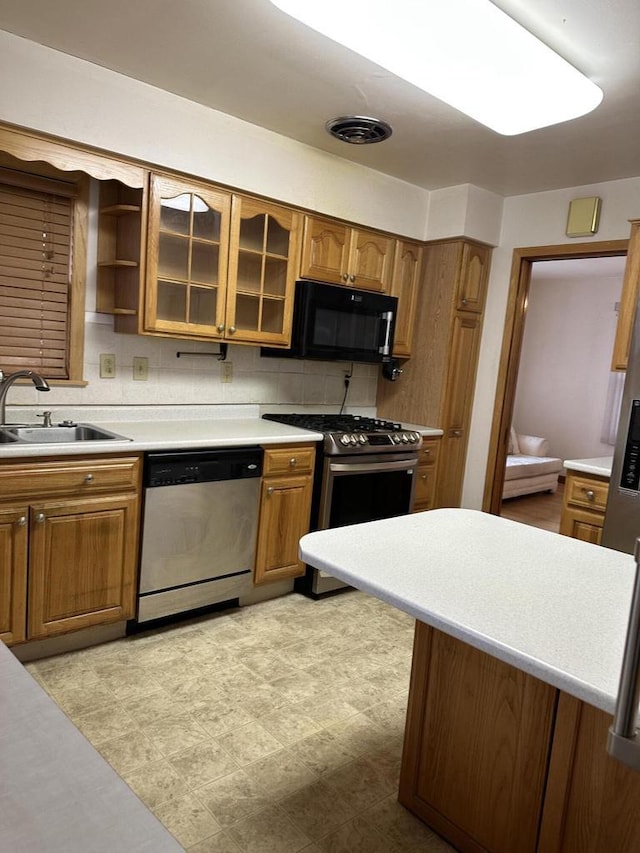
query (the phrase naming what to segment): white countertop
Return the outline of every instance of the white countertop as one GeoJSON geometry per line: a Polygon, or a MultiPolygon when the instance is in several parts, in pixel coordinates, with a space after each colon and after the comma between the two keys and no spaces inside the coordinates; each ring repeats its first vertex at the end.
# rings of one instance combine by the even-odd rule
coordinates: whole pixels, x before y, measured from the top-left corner
{"type": "MultiPolygon", "coordinates": [[[[236,418],[224,417],[171,419],[169,413],[160,418],[145,420],[104,420],[94,417],[88,417],[77,422],[88,422],[123,436],[122,440],[111,440],[68,443],[32,444],[0,444],[0,459],[26,457],[59,456],[150,451],[177,450],[255,445],[290,444],[322,441],[323,433],[290,426],[257,417],[236,418]]],[[[420,432],[425,438],[443,435],[442,430],[419,425],[407,425],[406,429],[420,432]]]]}
{"type": "Polygon", "coordinates": [[[563,464],[566,469],[589,474],[606,477],[610,477],[613,463],[613,457],[600,457],[598,458],[593,458],[569,460],[564,460],[563,464]]]}
{"type": "Polygon", "coordinates": [[[410,615],[611,714],[614,710],[635,570],[632,556],[474,510],[440,509],[417,514],[306,534],[299,543],[302,560],[401,609],[410,615]]]}
{"type": "Polygon", "coordinates": [[[123,453],[156,450],[228,447],[254,445],[287,444],[320,441],[323,437],[321,433],[304,430],[255,417],[243,419],[226,418],[214,419],[129,421],[104,421],[92,420],[91,423],[126,437],[126,440],[113,440],[33,445],[25,444],[0,444],[0,459],[9,457],[66,456],[85,454],[123,453]]]}
{"type": "Polygon", "coordinates": [[[4,645],[0,643],[0,815],[0,849],[9,853],[111,853],[118,850],[130,853],[177,853],[183,849],[35,681],[4,645]]]}

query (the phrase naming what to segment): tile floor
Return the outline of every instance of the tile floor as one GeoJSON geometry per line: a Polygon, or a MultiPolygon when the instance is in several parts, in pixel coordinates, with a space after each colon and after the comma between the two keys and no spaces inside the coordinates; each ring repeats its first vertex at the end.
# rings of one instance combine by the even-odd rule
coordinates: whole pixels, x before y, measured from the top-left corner
{"type": "Polygon", "coordinates": [[[414,622],[402,613],[360,592],[350,591],[318,603],[295,594],[28,664],[27,668],[122,777],[190,853],[358,853],[442,853],[453,850],[398,804],[396,799],[414,622]]]}

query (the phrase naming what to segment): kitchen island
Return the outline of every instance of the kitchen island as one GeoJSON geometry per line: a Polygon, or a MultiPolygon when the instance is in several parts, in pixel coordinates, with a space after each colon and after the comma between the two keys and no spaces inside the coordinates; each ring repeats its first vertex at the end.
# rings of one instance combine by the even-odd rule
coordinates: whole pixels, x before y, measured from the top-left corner
{"type": "Polygon", "coordinates": [[[301,541],[301,555],[307,562],[407,612],[417,620],[410,693],[400,787],[400,801],[462,851],[530,851],[637,851],[640,847],[640,777],[606,754],[606,734],[615,703],[635,567],[632,557],[472,510],[445,509],[307,535],[301,541]]]}

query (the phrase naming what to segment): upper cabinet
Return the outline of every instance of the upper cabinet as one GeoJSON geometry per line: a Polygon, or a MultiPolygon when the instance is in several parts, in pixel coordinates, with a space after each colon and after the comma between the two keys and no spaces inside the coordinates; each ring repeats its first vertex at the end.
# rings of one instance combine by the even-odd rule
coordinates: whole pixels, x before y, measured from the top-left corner
{"type": "Polygon", "coordinates": [[[132,189],[113,180],[101,185],[97,310],[115,314],[115,331],[198,339],[213,339],[286,346],[290,339],[292,304],[300,247],[301,215],[297,211],[228,192],[212,185],[167,175],[151,174],[148,192],[132,189]]]}
{"type": "Polygon", "coordinates": [[[625,371],[627,368],[632,334],[638,300],[640,293],[640,219],[631,220],[631,231],[629,239],[618,320],[611,367],[612,371],[625,371]]]}
{"type": "Polygon", "coordinates": [[[402,240],[396,240],[395,255],[392,280],[391,295],[398,297],[398,313],[396,319],[393,353],[395,357],[405,358],[410,356],[412,351],[413,329],[415,324],[415,312],[423,249],[420,244],[402,240]]]}
{"type": "Polygon", "coordinates": [[[352,227],[334,220],[324,219],[313,216],[305,216],[305,222],[300,276],[305,278],[350,286],[372,291],[391,292],[395,238],[382,234],[352,227]]]}
{"type": "Polygon", "coordinates": [[[226,317],[226,333],[229,339],[250,342],[287,345],[290,339],[293,295],[299,258],[301,215],[295,211],[234,194],[232,209],[226,317]]]}
{"type": "Polygon", "coordinates": [[[231,195],[205,185],[158,175],[151,175],[144,327],[148,331],[178,335],[182,337],[222,337],[225,329],[225,309],[231,200],[231,195]]]}

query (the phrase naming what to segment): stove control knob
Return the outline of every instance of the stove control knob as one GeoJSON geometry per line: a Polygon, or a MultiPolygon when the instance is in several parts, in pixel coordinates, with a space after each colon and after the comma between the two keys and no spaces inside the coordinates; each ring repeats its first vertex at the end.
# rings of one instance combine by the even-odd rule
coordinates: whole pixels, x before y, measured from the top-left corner
{"type": "Polygon", "coordinates": [[[402,433],[401,437],[402,443],[407,444],[409,441],[408,434],[406,433],[402,433]]]}
{"type": "Polygon", "coordinates": [[[398,434],[394,434],[393,433],[392,438],[393,443],[398,444],[402,443],[401,442],[401,439],[399,435],[398,434]]]}
{"type": "Polygon", "coordinates": [[[359,434],[357,438],[359,444],[363,445],[367,444],[368,439],[367,439],[366,435],[362,434],[359,434]]]}
{"type": "Polygon", "coordinates": [[[417,440],[416,433],[412,432],[411,432],[407,434],[409,443],[415,443],[417,440]]]}
{"type": "Polygon", "coordinates": [[[351,434],[349,437],[349,441],[352,446],[353,446],[357,444],[357,438],[355,434],[351,434]]]}
{"type": "Polygon", "coordinates": [[[349,435],[345,434],[343,434],[340,438],[340,443],[345,446],[349,445],[350,441],[349,435]]]}

